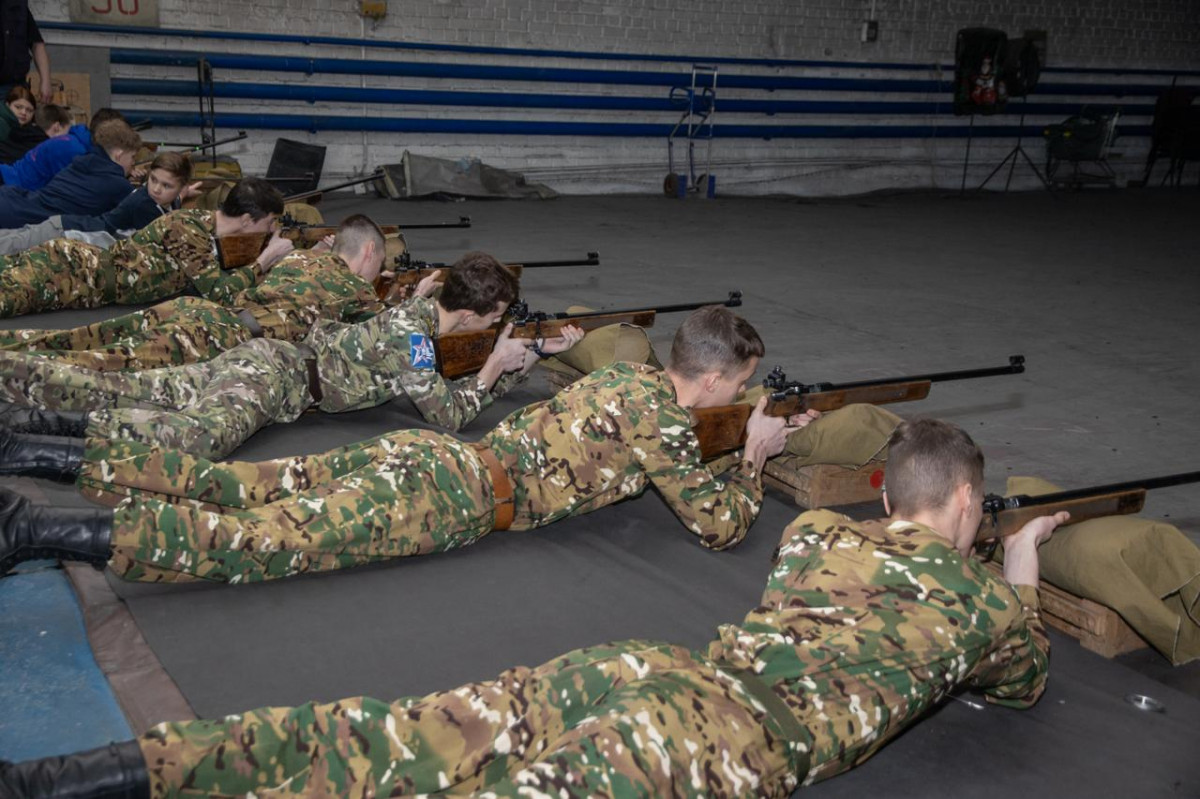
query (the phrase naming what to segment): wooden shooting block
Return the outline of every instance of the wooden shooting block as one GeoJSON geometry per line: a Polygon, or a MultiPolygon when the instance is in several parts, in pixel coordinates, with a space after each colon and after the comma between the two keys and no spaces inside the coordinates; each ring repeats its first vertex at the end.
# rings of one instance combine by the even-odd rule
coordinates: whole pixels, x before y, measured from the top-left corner
{"type": "Polygon", "coordinates": [[[861,503],[878,500],[883,482],[884,465],[876,460],[856,469],[824,464],[790,468],[774,461],[767,461],[764,469],[763,480],[765,484],[792,495],[794,503],[805,508],[818,508],[861,503]]]}
{"type": "MultiPolygon", "coordinates": [[[[1043,580],[1039,582],[1039,587],[1043,619],[1047,625],[1078,640],[1084,648],[1108,658],[1147,647],[1148,643],[1122,619],[1118,613],[1104,605],[1070,593],[1043,580]]],[[[1002,565],[995,562],[989,562],[985,566],[998,576],[1002,576],[1002,565]]]]}

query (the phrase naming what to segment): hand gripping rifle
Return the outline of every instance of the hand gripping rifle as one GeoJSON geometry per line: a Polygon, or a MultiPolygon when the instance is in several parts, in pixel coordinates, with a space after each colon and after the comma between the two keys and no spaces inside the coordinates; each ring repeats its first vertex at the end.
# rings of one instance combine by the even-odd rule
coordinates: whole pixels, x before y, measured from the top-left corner
{"type": "Polygon", "coordinates": [[[1018,495],[1007,497],[990,494],[983,499],[984,514],[976,538],[977,542],[1001,538],[1019,531],[1024,525],[1036,517],[1052,515],[1060,511],[1067,511],[1071,514],[1067,525],[1105,516],[1134,514],[1143,509],[1147,491],[1171,486],[1200,482],[1200,470],[1154,478],[1070,490],[1036,496],[1018,495]]]}
{"type": "MultiPolygon", "coordinates": [[[[765,413],[770,416],[789,416],[809,410],[830,411],[852,404],[886,404],[919,400],[927,397],[932,383],[1020,373],[1024,371],[1024,355],[1013,355],[1006,366],[926,374],[837,384],[788,382],[781,369],[777,366],[762,383],[769,392],[765,413]]],[[[693,409],[694,424],[693,429],[700,441],[702,456],[706,460],[739,448],[745,444],[745,427],[753,408],[750,404],[741,403],[722,407],[693,409]]]]}
{"type": "MultiPolygon", "coordinates": [[[[423,279],[436,271],[449,269],[452,264],[437,262],[431,262],[414,259],[407,251],[394,258],[393,267],[378,277],[374,284],[377,297],[386,304],[394,304],[407,298],[413,288],[423,279]]],[[[561,260],[527,261],[503,264],[513,275],[519,279],[524,268],[592,266],[600,264],[598,251],[587,252],[586,258],[575,260],[565,259],[561,260]]]]}
{"type": "MultiPolygon", "coordinates": [[[[742,304],[741,291],[732,291],[726,300],[670,305],[635,309],[573,313],[557,313],[531,312],[524,301],[517,301],[510,309],[510,321],[513,325],[511,338],[537,339],[557,337],[566,325],[575,325],[587,331],[613,324],[624,323],[647,327],[652,326],[658,314],[690,311],[711,305],[737,307],[742,304]]],[[[493,328],[482,331],[446,334],[435,339],[439,368],[443,377],[450,379],[477,371],[483,367],[492,351],[499,330],[493,328]]]]}

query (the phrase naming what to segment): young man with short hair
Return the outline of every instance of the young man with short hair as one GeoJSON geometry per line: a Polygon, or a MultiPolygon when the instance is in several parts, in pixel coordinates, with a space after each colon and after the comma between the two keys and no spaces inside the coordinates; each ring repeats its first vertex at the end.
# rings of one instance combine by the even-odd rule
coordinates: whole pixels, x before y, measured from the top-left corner
{"type": "MultiPolygon", "coordinates": [[[[0,570],[23,558],[20,552],[57,550],[105,563],[129,579],[256,581],[462,547],[497,529],[532,529],[634,496],[651,484],[703,545],[717,550],[738,544],[759,510],[762,496],[760,473],[764,460],[783,449],[786,420],[764,416],[761,403],[749,419],[744,459],[720,480],[702,463],[699,444],[691,429],[690,408],[730,404],[756,367],[764,346],[752,326],[722,307],[709,307],[693,313],[676,334],[678,361],[662,371],[640,364],[620,363],[597,371],[548,400],[514,412],[474,446],[439,432],[404,430],[318,455],[251,463],[216,463],[178,451],[90,436],[85,451],[77,444],[38,448],[38,442],[6,433],[0,448],[4,472],[74,477],[87,495],[108,502],[130,495],[135,498],[117,511],[73,511],[54,522],[40,509],[15,510],[0,526],[0,570]],[[21,521],[31,512],[46,524],[21,521]]],[[[530,366],[537,357],[522,347],[517,354],[530,366]]]]}
{"type": "MultiPolygon", "coordinates": [[[[407,396],[429,422],[457,431],[530,370],[538,358],[527,340],[509,338],[508,330],[501,331],[484,366],[476,375],[447,383],[438,372],[434,339],[455,331],[482,331],[495,325],[518,294],[518,283],[510,272],[489,255],[471,252],[450,270],[438,301],[418,298],[359,324],[317,319],[303,344],[255,337],[207,362],[135,372],[99,372],[27,353],[0,352],[0,371],[7,376],[0,388],[0,399],[36,408],[88,412],[61,425],[64,416],[40,415],[49,422],[37,428],[71,435],[135,441],[174,447],[200,457],[223,458],[264,425],[292,421],[313,405],[324,412],[340,412],[376,406],[399,396],[407,396]]],[[[582,337],[582,331],[569,326],[560,338],[550,339],[541,348],[548,353],[564,351],[582,337]]],[[[77,462],[80,449],[71,443],[63,449],[47,444],[36,457],[44,464],[54,450],[66,463],[77,462]]],[[[17,439],[7,444],[11,464],[33,455],[16,455],[17,439]]]]}
{"type": "Polygon", "coordinates": [[[346,795],[350,793],[382,796],[449,793],[490,797],[567,795],[788,796],[798,787],[830,778],[863,762],[950,694],[967,687],[983,691],[988,701],[1023,709],[1035,703],[1045,688],[1049,644],[1038,612],[1037,547],[1067,515],[1037,518],[1006,540],[1005,580],[993,576],[968,554],[981,515],[982,455],[961,428],[927,420],[901,424],[890,444],[888,491],[891,519],[861,523],[825,510],[805,512],[785,529],[761,601],[738,625],[722,625],[707,649],[695,650],[656,641],[624,641],[573,651],[534,668],[515,667],[488,681],[390,703],[362,697],[290,708],[264,708],[220,719],[160,724],[136,740],[77,754],[0,767],[0,785],[25,796],[168,796],[184,790],[198,794],[346,795]]]}
{"type": "Polygon", "coordinates": [[[283,209],[282,194],[262,178],[245,178],[236,185],[217,211],[182,209],[160,217],[146,227],[107,249],[73,239],[56,239],[15,256],[0,257],[0,318],[63,308],[87,308],[115,304],[138,304],[164,299],[191,288],[201,297],[228,305],[240,292],[254,285],[259,274],[292,249],[291,242],[274,235],[253,265],[223,270],[217,252],[217,238],[233,234],[270,232],[283,209]]]}

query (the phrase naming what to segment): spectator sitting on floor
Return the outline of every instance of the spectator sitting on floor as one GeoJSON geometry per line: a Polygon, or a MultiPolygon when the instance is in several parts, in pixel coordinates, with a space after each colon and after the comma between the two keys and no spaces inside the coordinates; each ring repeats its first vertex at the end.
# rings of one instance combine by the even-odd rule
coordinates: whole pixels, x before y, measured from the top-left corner
{"type": "Polygon", "coordinates": [[[0,165],[7,165],[23,158],[26,154],[51,138],[65,134],[71,126],[71,117],[67,109],[57,105],[46,104],[37,107],[33,114],[33,122],[22,125],[11,132],[9,139],[0,143],[0,165]]]}

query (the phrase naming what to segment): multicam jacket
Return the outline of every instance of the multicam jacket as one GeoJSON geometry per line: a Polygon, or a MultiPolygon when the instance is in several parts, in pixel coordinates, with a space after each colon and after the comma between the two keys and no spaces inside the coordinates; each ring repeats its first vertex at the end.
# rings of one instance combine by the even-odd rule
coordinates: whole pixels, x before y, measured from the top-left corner
{"type": "Polygon", "coordinates": [[[787,526],[760,605],[738,625],[723,625],[708,651],[709,658],[753,671],[779,695],[814,739],[808,783],[825,779],[861,763],[943,697],[963,687],[982,690],[989,701],[1017,707],[1033,705],[1046,687],[1049,642],[1040,618],[1037,588],[1012,585],[991,575],[976,559],[963,559],[947,540],[923,525],[902,521],[857,522],[831,511],[809,511],[787,526]]]}

